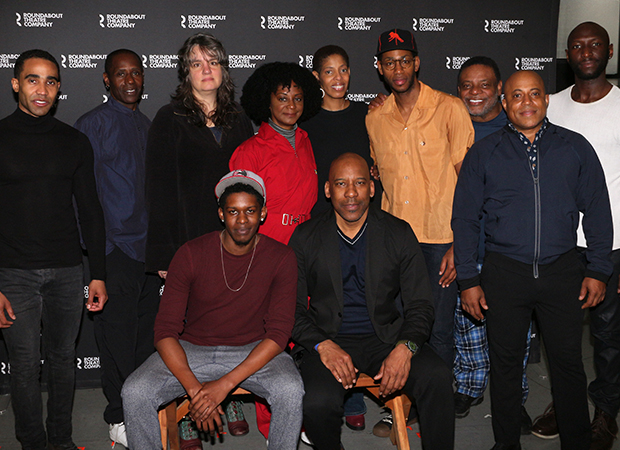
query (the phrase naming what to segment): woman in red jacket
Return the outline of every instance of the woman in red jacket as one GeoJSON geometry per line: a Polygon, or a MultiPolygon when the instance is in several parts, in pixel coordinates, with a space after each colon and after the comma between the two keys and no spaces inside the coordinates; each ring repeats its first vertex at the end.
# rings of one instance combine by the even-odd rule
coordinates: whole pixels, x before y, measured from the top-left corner
{"type": "Polygon", "coordinates": [[[243,88],[241,103],[247,115],[260,127],[258,133],[239,146],[230,160],[230,170],[241,169],[253,171],[263,178],[269,195],[267,199],[267,217],[259,232],[287,244],[296,226],[310,218],[310,212],[317,199],[317,180],[315,160],[307,133],[298,127],[298,122],[317,113],[321,106],[321,96],[318,82],[309,71],[293,63],[274,62],[262,66],[250,76],[243,88]]]}

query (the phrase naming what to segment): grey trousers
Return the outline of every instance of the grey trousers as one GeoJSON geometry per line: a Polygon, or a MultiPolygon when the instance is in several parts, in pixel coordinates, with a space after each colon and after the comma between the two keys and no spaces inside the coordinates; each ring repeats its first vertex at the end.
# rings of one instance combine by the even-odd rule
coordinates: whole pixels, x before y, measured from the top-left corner
{"type": "MultiPolygon", "coordinates": [[[[151,450],[162,447],[157,415],[158,407],[186,393],[184,388],[168,369],[159,355],[155,352],[126,380],[122,390],[123,407],[129,447],[133,450],[151,450]]],[[[302,379],[289,354],[283,352],[278,355],[257,372],[242,382],[240,386],[266,399],[272,410],[272,415],[269,433],[268,450],[297,450],[302,420],[302,404],[304,392],[302,379]]],[[[218,346],[214,347],[198,346],[182,340],[180,342],[186,354],[190,368],[201,383],[221,378],[241,363],[259,342],[238,347],[230,346],[218,346]]]]}

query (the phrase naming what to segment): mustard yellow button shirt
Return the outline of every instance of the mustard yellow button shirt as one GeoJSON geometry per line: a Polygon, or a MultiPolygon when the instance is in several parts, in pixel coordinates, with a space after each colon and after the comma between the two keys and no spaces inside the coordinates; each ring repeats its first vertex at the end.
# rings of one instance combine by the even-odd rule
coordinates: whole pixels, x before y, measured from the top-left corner
{"type": "Polygon", "coordinates": [[[384,189],[382,209],[408,222],[411,226],[420,242],[437,244],[453,242],[453,237],[450,224],[453,198],[457,177],[455,166],[462,161],[468,149],[474,143],[474,132],[470,117],[462,101],[456,97],[433,89],[420,82],[420,95],[406,123],[401,115],[393,94],[388,97],[383,106],[371,110],[365,119],[371,146],[371,155],[378,166],[384,189]]]}

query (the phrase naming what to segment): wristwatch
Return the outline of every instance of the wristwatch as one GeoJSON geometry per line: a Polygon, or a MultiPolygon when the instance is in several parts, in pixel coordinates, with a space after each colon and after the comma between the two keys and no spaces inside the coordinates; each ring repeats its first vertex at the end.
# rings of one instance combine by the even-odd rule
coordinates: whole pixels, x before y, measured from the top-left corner
{"type": "Polygon", "coordinates": [[[414,356],[418,353],[419,349],[419,347],[415,342],[408,340],[399,340],[395,345],[404,344],[414,356]]]}

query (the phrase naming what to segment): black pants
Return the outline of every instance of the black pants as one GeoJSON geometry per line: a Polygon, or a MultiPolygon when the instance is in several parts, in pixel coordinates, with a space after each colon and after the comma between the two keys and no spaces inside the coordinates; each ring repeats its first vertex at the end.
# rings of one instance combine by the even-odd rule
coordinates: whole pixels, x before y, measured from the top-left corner
{"type": "Polygon", "coordinates": [[[101,375],[103,392],[109,402],[104,412],[104,420],[108,423],[120,423],[124,421],[121,397],[122,386],[126,378],[154,352],[154,323],[159,304],[159,290],[162,282],[158,276],[145,274],[144,263],[132,259],[116,247],[106,258],[106,266],[107,276],[106,285],[109,298],[102,312],[95,314],[94,321],[95,336],[100,355],[101,375]]]}
{"type": "MultiPolygon", "coordinates": [[[[412,358],[409,377],[404,389],[408,396],[416,401],[423,447],[428,450],[449,450],[454,448],[454,409],[451,371],[428,345],[423,345],[419,353],[412,358]]],[[[339,450],[343,411],[343,402],[346,391],[321,361],[318,353],[304,351],[300,368],[306,392],[304,398],[304,425],[310,438],[318,450],[339,450]]],[[[382,363],[392,350],[393,345],[383,343],[374,335],[339,336],[333,340],[351,356],[355,367],[362,372],[372,376],[376,375],[382,363]]]]}
{"type": "Polygon", "coordinates": [[[594,361],[596,372],[596,379],[591,382],[588,388],[588,392],[593,403],[612,417],[616,416],[620,408],[620,298],[617,291],[620,272],[620,250],[616,250],[611,253],[611,258],[614,264],[614,271],[608,283],[605,300],[595,307],[590,309],[590,328],[594,341],[594,361]]]}
{"type": "Polygon", "coordinates": [[[586,388],[587,381],[583,367],[581,349],[583,312],[582,303],[578,299],[584,273],[584,268],[575,250],[563,255],[553,263],[539,266],[540,277],[534,278],[532,265],[522,263],[496,253],[487,254],[482,271],[482,285],[488,305],[487,324],[491,366],[490,375],[490,386],[493,430],[496,442],[504,444],[514,444],[520,441],[521,382],[526,336],[533,312],[535,311],[548,357],[557,421],[563,450],[588,450],[590,443],[590,427],[586,388]]]}

